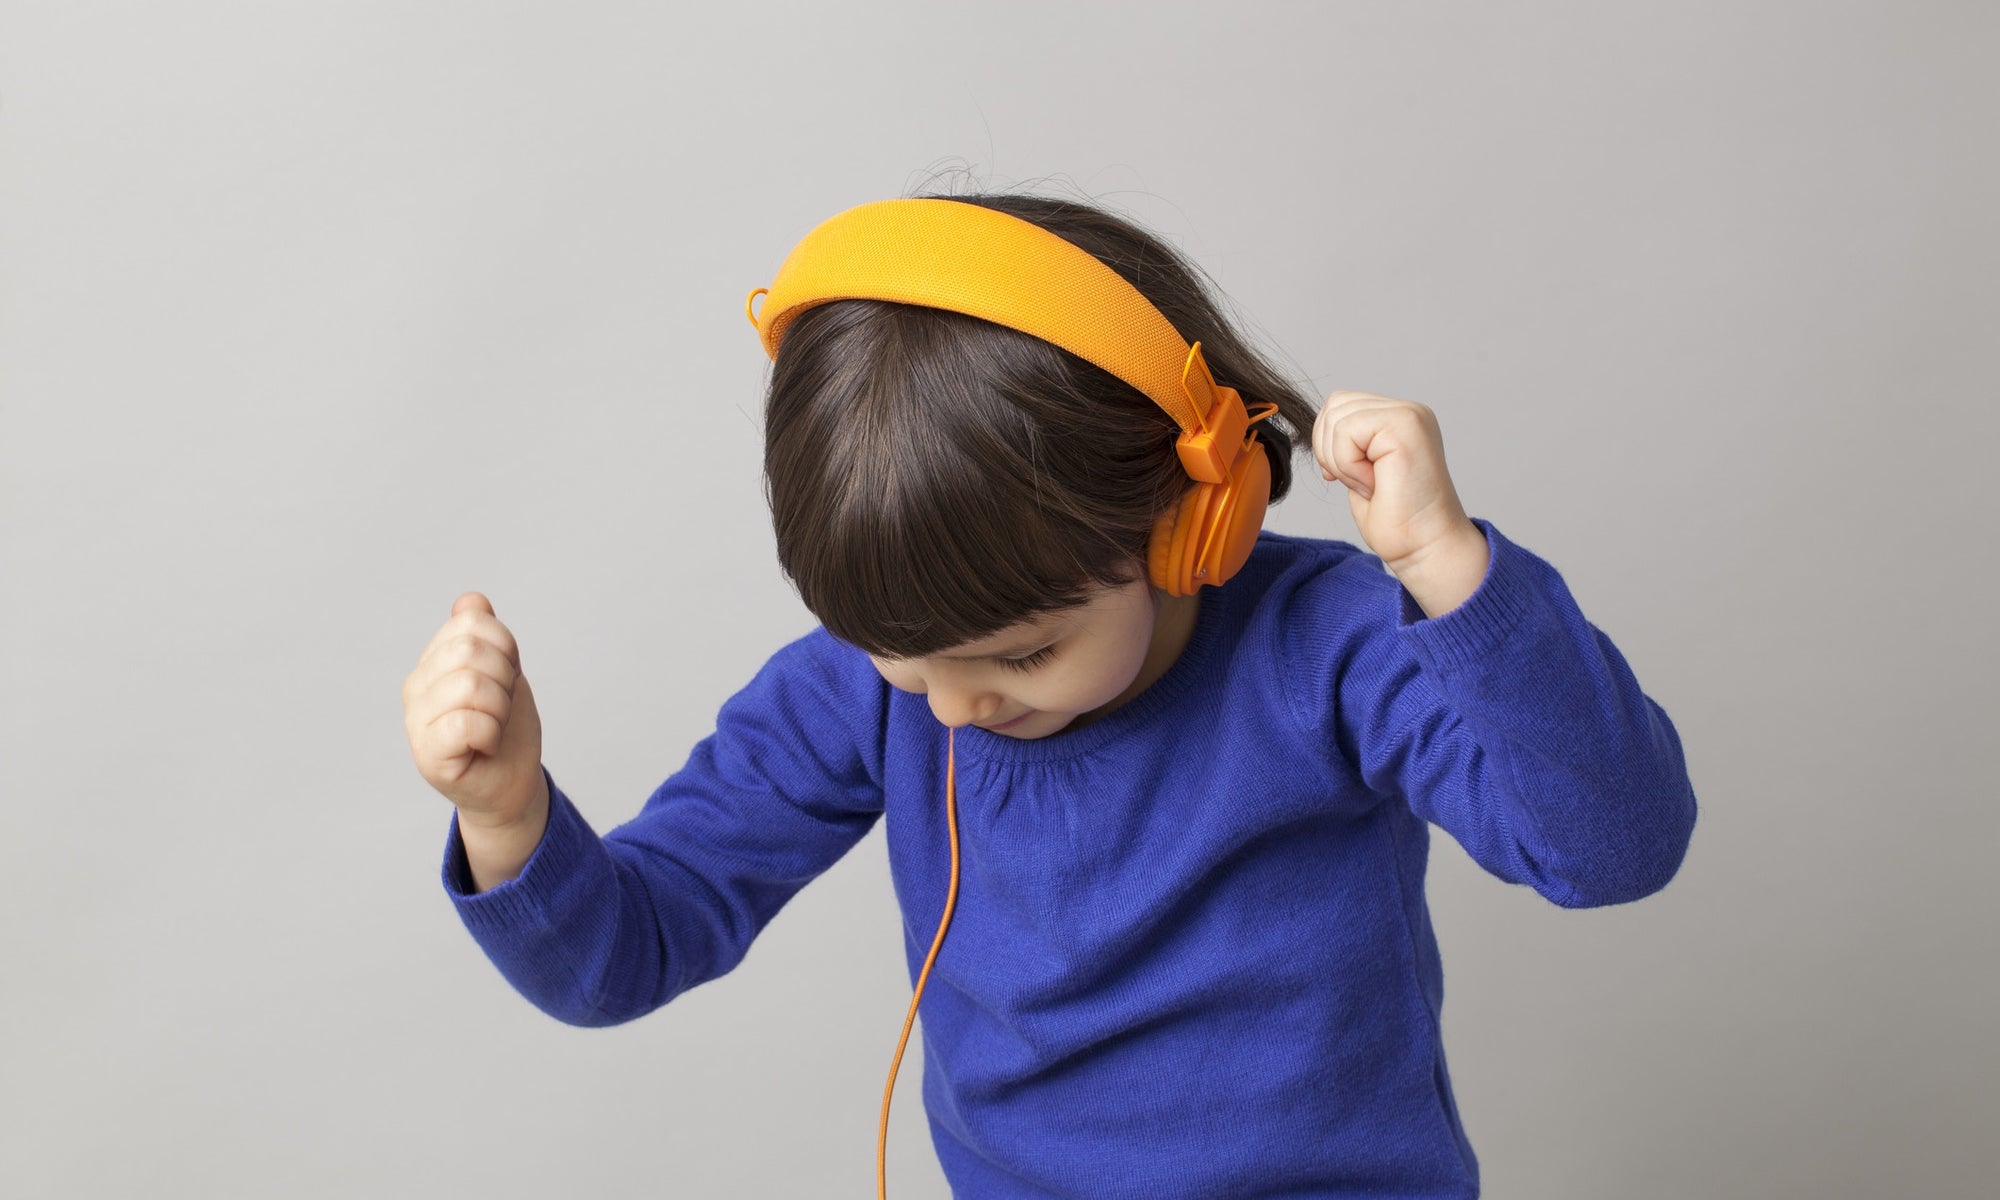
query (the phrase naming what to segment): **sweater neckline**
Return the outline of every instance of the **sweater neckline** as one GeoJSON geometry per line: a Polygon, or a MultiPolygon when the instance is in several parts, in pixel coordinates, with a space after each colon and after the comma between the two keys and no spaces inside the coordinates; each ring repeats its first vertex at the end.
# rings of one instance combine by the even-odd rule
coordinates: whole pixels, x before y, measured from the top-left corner
{"type": "Polygon", "coordinates": [[[1041,763],[1067,761],[1083,757],[1154,723],[1162,712],[1170,708],[1207,673],[1225,623],[1224,585],[1200,588],[1196,625],[1181,653],[1167,671],[1131,700],[1080,730],[1063,730],[1039,739],[1012,738],[970,724],[958,730],[956,753],[960,758],[995,763],[1041,763]]]}

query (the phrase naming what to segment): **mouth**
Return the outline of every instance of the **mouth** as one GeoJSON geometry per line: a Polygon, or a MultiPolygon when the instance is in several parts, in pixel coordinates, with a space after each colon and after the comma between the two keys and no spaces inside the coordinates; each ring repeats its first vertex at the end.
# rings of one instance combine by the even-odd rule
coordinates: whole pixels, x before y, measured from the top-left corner
{"type": "Polygon", "coordinates": [[[1032,710],[1006,722],[993,725],[982,725],[978,727],[991,732],[998,732],[1010,729],[1020,724],[1033,714],[1032,710]]]}

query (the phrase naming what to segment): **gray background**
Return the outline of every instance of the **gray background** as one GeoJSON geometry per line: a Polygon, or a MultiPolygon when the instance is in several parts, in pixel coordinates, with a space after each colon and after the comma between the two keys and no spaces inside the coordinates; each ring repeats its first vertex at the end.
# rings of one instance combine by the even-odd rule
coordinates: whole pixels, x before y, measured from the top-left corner
{"type": "MultiPolygon", "coordinates": [[[[461,590],[484,590],[519,640],[544,713],[547,763],[601,831],[631,815],[771,651],[812,624],[777,570],[759,486],[762,356],[742,304],[817,220],[921,185],[1023,187],[1097,198],[1184,246],[1317,395],[1357,387],[1432,405],[1466,506],[1554,564],[1682,732],[1703,814],[1681,876],[1638,905],[1569,913],[1485,875],[1440,835],[1430,889],[1447,969],[1446,1044],[1489,1197],[1991,1196],[2000,1055],[1992,756],[1995,325],[1995,22],[1992,5],[808,4],[60,3],[6,3],[0,37],[0,375],[5,532],[0,575],[0,1191],[10,1196],[869,1196],[881,1089],[908,998],[880,828],[779,916],[739,969],[644,1020],[606,1031],[563,1027],[516,996],[463,932],[437,880],[449,806],[416,775],[403,730],[399,685],[461,590]]],[[[945,1195],[921,1113],[914,1038],[892,1110],[891,1195],[945,1195]]],[[[1357,540],[1343,497],[1309,469],[1272,528],[1357,540]]]]}

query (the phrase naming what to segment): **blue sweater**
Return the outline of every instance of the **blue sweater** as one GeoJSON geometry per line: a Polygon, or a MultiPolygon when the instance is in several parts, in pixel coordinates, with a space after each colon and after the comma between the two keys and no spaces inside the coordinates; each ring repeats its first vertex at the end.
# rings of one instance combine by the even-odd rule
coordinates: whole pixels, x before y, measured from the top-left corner
{"type": "MultiPolygon", "coordinates": [[[[1478,519],[1492,553],[1486,578],[1462,606],[1430,620],[1377,558],[1346,542],[1263,533],[1240,576],[1202,592],[1196,631],[1170,671],[1123,707],[1082,728],[1033,741],[958,729],[956,789],[962,860],[957,908],[922,999],[923,1101],[942,1168],[960,1200],[1477,1196],[1479,1171],[1453,1099],[1440,1042],[1441,967],[1424,895],[1429,821],[1448,831],[1485,870],[1569,908],[1630,902],[1664,887],[1684,858],[1697,809],[1676,730],[1550,565],[1478,519]]],[[[883,819],[913,984],[935,934],[951,873],[944,786],[947,735],[922,696],[891,689],[862,652],[819,629],[778,650],[632,820],[598,837],[551,778],[548,831],[518,878],[475,895],[454,815],[442,878],[468,930],[511,984],[548,1015],[585,1027],[627,1022],[732,969],[780,907],[883,819]]]]}

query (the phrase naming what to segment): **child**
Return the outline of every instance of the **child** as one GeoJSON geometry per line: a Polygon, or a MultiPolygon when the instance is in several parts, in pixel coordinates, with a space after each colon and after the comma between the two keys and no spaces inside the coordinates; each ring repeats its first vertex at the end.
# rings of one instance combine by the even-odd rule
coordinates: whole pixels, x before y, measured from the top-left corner
{"type": "Polygon", "coordinates": [[[1682,862],[1696,813],[1677,732],[1551,566],[1460,507],[1430,409],[1367,393],[1337,392],[1319,413],[1233,330],[1191,266],[1157,238],[1091,206],[1021,194],[885,200],[830,219],[794,251],[752,321],[774,361],[767,404],[766,481],[781,565],[823,627],[778,649],[633,820],[597,836],[540,763],[540,722],[513,638],[477,592],[461,597],[404,685],[408,732],[420,772],[455,804],[442,879],[468,929],[513,987],[558,1020],[593,1027],[631,1020],[730,970],[786,901],[883,819],[925,1039],[924,1104],[943,1169],[957,1197],[1476,1197],[1479,1180],[1441,1055],[1441,967],[1423,895],[1429,821],[1449,831],[1486,870],[1570,908],[1628,902],[1663,888],[1682,862]],[[1341,482],[1368,553],[1344,541],[1258,532],[1265,506],[1289,490],[1293,452],[1310,447],[1325,478],[1341,482]]]}

